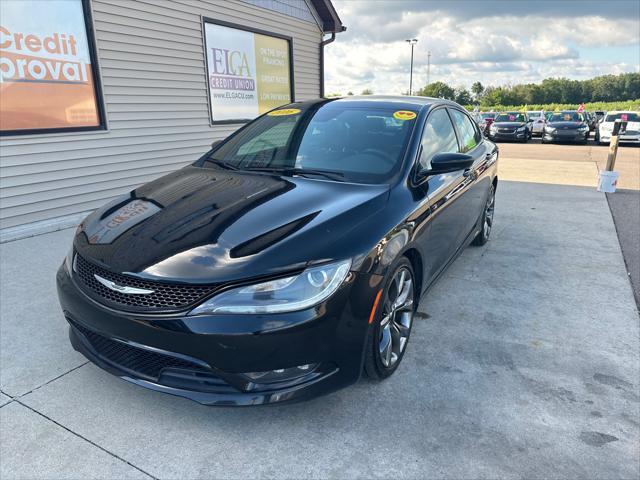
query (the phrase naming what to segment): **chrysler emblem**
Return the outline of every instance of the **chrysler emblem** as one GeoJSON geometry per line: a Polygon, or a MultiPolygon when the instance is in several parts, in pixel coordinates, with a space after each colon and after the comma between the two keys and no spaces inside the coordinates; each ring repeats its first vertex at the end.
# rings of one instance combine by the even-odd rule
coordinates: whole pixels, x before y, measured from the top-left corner
{"type": "Polygon", "coordinates": [[[96,274],[94,274],[95,279],[103,285],[112,290],[115,291],[126,294],[133,294],[144,295],[154,293],[154,290],[145,289],[126,286],[120,285],[114,282],[104,278],[96,274]]]}

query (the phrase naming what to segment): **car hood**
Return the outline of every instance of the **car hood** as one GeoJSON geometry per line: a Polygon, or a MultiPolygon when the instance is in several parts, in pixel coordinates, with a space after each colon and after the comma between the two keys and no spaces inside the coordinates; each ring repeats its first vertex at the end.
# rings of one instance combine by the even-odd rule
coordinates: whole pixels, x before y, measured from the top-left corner
{"type": "Polygon", "coordinates": [[[523,127],[527,124],[523,122],[496,122],[494,121],[492,125],[498,128],[519,128],[523,127]]]}
{"type": "Polygon", "coordinates": [[[386,205],[389,187],[385,185],[367,185],[285,176],[194,167],[190,166],[144,185],[96,211],[83,221],[74,241],[75,248],[81,256],[109,270],[152,279],[205,283],[216,283],[269,275],[302,268],[309,262],[348,258],[356,254],[356,242],[345,240],[352,237],[360,224],[369,220],[386,205]]]}
{"type": "Polygon", "coordinates": [[[547,125],[553,128],[564,129],[568,129],[573,130],[585,126],[585,123],[581,122],[576,122],[562,121],[560,122],[548,122],[547,125]]]}

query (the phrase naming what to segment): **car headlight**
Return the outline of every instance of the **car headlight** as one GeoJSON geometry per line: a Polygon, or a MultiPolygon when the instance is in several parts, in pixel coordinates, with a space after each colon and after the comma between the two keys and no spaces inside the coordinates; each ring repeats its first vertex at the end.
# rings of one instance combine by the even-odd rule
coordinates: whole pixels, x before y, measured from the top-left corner
{"type": "Polygon", "coordinates": [[[608,124],[604,124],[600,126],[601,130],[608,132],[611,132],[613,130],[613,126],[608,124]]]}
{"type": "Polygon", "coordinates": [[[587,126],[581,126],[583,127],[579,127],[578,130],[582,132],[585,132],[589,130],[589,127],[587,126]]]}
{"type": "Polygon", "coordinates": [[[519,127],[517,130],[518,132],[522,132],[526,130],[526,126],[521,126],[523,127],[519,127]]]}
{"type": "Polygon", "coordinates": [[[549,133],[554,133],[556,130],[556,128],[547,126],[546,128],[545,126],[545,131],[549,133]]]}
{"type": "Polygon", "coordinates": [[[345,279],[351,266],[351,260],[333,263],[309,268],[297,275],[271,280],[256,284],[234,288],[220,293],[212,297],[190,312],[189,315],[215,314],[265,314],[289,312],[301,310],[314,306],[330,297],[335,292],[345,279]]]}
{"type": "Polygon", "coordinates": [[[493,132],[497,131],[497,127],[493,124],[491,124],[490,129],[491,132],[493,132]]]}

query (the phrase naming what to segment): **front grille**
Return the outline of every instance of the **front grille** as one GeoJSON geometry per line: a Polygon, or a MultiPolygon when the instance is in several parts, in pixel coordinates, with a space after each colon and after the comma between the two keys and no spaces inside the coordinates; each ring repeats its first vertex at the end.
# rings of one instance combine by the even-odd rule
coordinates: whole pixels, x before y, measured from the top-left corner
{"type": "Polygon", "coordinates": [[[89,329],[70,319],[66,320],[85,337],[97,355],[120,369],[146,379],[156,381],[164,369],[171,368],[183,369],[198,372],[210,372],[206,368],[193,362],[161,353],[140,348],[105,337],[89,329]]]}
{"type": "Polygon", "coordinates": [[[515,129],[504,128],[500,128],[499,131],[501,133],[514,133],[515,131],[515,129]]]}
{"type": "Polygon", "coordinates": [[[185,309],[197,303],[214,292],[216,285],[184,285],[145,280],[126,275],[111,272],[89,262],[76,253],[74,264],[74,270],[86,292],[102,303],[112,304],[118,308],[135,311],[147,311],[176,310],[185,309]],[[128,294],[112,290],[96,280],[96,274],[119,285],[144,289],[153,290],[152,294],[128,294]]]}

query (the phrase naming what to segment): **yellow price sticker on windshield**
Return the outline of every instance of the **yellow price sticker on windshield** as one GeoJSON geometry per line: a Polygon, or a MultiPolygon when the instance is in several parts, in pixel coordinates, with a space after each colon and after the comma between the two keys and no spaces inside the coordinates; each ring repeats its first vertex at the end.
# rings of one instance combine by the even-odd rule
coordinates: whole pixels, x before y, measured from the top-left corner
{"type": "Polygon", "coordinates": [[[393,117],[398,120],[411,120],[416,118],[417,114],[415,113],[416,112],[400,110],[402,111],[397,111],[393,113],[393,117]]]}
{"type": "Polygon", "coordinates": [[[292,108],[290,109],[284,109],[276,110],[272,111],[267,114],[269,116],[285,116],[294,115],[300,113],[300,109],[292,108]]]}

